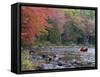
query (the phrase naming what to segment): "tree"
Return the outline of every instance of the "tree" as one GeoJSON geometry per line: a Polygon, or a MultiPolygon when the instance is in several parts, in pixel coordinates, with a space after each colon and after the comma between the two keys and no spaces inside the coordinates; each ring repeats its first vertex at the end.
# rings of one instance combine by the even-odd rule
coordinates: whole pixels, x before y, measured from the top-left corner
{"type": "Polygon", "coordinates": [[[48,35],[48,30],[52,28],[51,24],[52,25],[53,24],[48,23],[48,18],[53,19],[57,22],[60,26],[64,24],[64,16],[63,12],[64,14],[63,10],[54,8],[50,8],[36,7],[29,7],[23,6],[21,9],[21,22],[22,20],[21,24],[22,30],[21,35],[22,43],[27,44],[31,44],[33,40],[34,43],[34,39],[35,39],[42,35],[48,35]]]}
{"type": "Polygon", "coordinates": [[[65,40],[67,38],[68,41],[68,38],[69,38],[72,40],[74,39],[75,39],[76,35],[78,36],[81,34],[79,33],[78,32],[77,30],[80,30],[78,31],[81,32],[83,36],[81,37],[85,38],[82,40],[86,43],[88,43],[89,39],[89,36],[93,35],[91,36],[95,35],[95,11],[91,10],[87,10],[73,9],[64,9],[66,18],[67,18],[67,22],[65,23],[70,24],[70,22],[74,25],[72,28],[72,25],[68,26],[66,25],[65,27],[67,28],[63,28],[67,30],[65,31],[64,32],[62,35],[67,36],[69,35],[69,37],[68,37],[64,38],[65,40]],[[76,25],[77,29],[74,31],[70,31],[72,30],[75,28],[76,25]],[[71,37],[72,34],[73,36],[74,37],[71,37]],[[70,30],[69,29],[70,27],[70,30]],[[72,38],[74,38],[72,39],[71,38],[72,38]]]}
{"type": "MultiPolygon", "coordinates": [[[[22,20],[21,25],[22,29],[21,27],[22,30],[21,37],[24,44],[31,44],[33,40],[34,39],[39,36],[42,35],[49,33],[48,32],[46,29],[51,28],[50,23],[49,25],[47,21],[46,21],[48,17],[49,13],[48,15],[46,11],[45,13],[46,9],[42,8],[31,7],[27,7],[23,6],[21,9],[21,22],[22,20]]],[[[50,12],[49,10],[48,12],[50,12]]]]}
{"type": "Polygon", "coordinates": [[[68,22],[70,23],[65,23],[64,27],[64,31],[62,35],[62,41],[63,39],[62,43],[64,44],[68,44],[69,42],[76,43],[78,38],[83,36],[83,34],[82,30],[80,30],[77,26],[72,23],[74,22],[68,22]]]}
{"type": "Polygon", "coordinates": [[[58,45],[61,41],[61,38],[59,37],[61,37],[59,29],[56,27],[54,27],[50,30],[49,31],[48,39],[51,43],[56,44],[58,45]]]}

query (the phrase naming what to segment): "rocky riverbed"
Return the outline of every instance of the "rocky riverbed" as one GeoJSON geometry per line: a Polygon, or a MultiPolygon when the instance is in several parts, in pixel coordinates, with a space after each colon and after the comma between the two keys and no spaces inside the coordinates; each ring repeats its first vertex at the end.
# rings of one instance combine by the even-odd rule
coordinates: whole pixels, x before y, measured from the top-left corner
{"type": "Polygon", "coordinates": [[[32,54],[31,58],[32,56],[32,61],[35,62],[33,61],[37,62],[35,61],[39,62],[38,69],[55,69],[70,68],[85,67],[94,67],[95,65],[95,50],[94,48],[90,48],[89,47],[88,52],[81,52],[80,53],[79,48],[49,48],[45,49],[45,51],[41,51],[41,53],[36,54],[32,54]]]}

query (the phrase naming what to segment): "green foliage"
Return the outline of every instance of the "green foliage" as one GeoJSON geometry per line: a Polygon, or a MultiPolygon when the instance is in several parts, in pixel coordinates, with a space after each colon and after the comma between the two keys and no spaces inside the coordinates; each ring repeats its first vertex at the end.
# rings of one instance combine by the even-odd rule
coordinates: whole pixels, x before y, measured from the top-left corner
{"type": "Polygon", "coordinates": [[[52,28],[51,30],[49,30],[48,34],[49,32],[48,39],[49,41],[54,44],[59,44],[61,40],[61,37],[59,29],[56,27],[52,28]]]}
{"type": "Polygon", "coordinates": [[[78,37],[82,37],[83,36],[83,32],[75,25],[74,26],[72,22],[68,22],[70,23],[66,23],[64,26],[64,33],[62,35],[62,40],[63,44],[69,45],[68,44],[68,43],[71,44],[76,43],[78,37]]]}
{"type": "Polygon", "coordinates": [[[68,17],[68,15],[72,17],[75,16],[81,16],[81,15],[80,11],[82,10],[72,9],[64,9],[66,17],[67,15],[68,17]]]}
{"type": "Polygon", "coordinates": [[[23,62],[22,60],[22,70],[28,70],[26,69],[30,70],[33,70],[33,65],[32,61],[28,60],[24,60],[23,62]]]}
{"type": "Polygon", "coordinates": [[[84,16],[88,18],[89,19],[94,20],[95,18],[95,11],[93,10],[81,10],[81,16],[84,16]]]}
{"type": "Polygon", "coordinates": [[[33,65],[29,55],[29,52],[27,51],[22,51],[21,54],[21,60],[22,64],[21,62],[22,70],[28,70],[26,69],[32,70],[33,65]]]}

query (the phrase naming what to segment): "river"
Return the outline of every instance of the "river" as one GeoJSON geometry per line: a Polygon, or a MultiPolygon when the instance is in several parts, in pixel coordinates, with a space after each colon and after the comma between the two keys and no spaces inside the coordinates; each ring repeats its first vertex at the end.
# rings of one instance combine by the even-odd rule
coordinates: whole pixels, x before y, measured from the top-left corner
{"type": "MultiPolygon", "coordinates": [[[[88,51],[86,52],[80,52],[80,47],[47,47],[49,48],[45,48],[44,51],[45,52],[53,53],[57,56],[55,57],[59,59],[58,60],[54,60],[56,59],[50,61],[48,64],[44,64],[40,65],[42,66],[42,69],[54,69],[65,68],[69,68],[84,67],[94,67],[95,65],[95,48],[88,48],[88,51]],[[67,54],[67,57],[63,60],[58,58],[65,57],[66,56],[67,54]],[[59,66],[59,62],[61,65],[62,66],[59,66]],[[77,57],[78,54],[79,57],[77,57]],[[69,52],[69,56],[68,54],[69,52]]],[[[45,55],[52,56],[48,54],[47,54],[45,55]]]]}

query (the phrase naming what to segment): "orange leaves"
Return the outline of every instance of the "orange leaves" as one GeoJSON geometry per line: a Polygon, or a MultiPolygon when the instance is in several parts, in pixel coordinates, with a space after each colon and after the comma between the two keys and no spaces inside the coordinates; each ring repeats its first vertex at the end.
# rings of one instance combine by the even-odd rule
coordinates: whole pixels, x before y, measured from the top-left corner
{"type": "Polygon", "coordinates": [[[22,26],[21,31],[22,29],[21,37],[24,42],[29,43],[27,42],[32,42],[32,39],[36,37],[41,35],[48,34],[48,31],[45,29],[51,28],[50,23],[49,25],[47,20],[49,16],[48,17],[49,13],[47,13],[51,11],[49,11],[45,8],[37,7],[39,8],[35,7],[27,7],[23,6],[21,9],[21,28],[22,26]]]}
{"type": "Polygon", "coordinates": [[[93,19],[96,19],[92,17],[95,17],[91,15],[95,15],[94,14],[94,13],[92,14],[90,10],[88,13],[86,9],[86,11],[83,10],[69,9],[51,8],[43,7],[36,7],[26,6],[22,6],[21,9],[21,35],[22,41],[27,44],[31,44],[35,41],[33,40],[36,39],[42,35],[44,36],[45,35],[49,35],[48,33],[50,32],[47,32],[51,29],[54,29],[52,28],[57,27],[59,31],[60,34],[64,33],[64,25],[66,25],[66,24],[71,22],[74,25],[79,29],[85,34],[89,34],[88,35],[92,34],[94,30],[95,24],[93,21],[93,19]],[[88,16],[86,15],[91,14],[88,16]]]}
{"type": "Polygon", "coordinates": [[[54,26],[58,26],[59,29],[62,33],[63,29],[63,26],[65,22],[65,20],[64,11],[62,9],[52,8],[48,8],[44,7],[46,8],[42,7],[30,7],[22,6],[21,9],[21,28],[22,26],[21,30],[22,30],[21,36],[23,41],[27,43],[29,41],[33,42],[32,41],[34,37],[35,38],[41,35],[47,35],[48,33],[48,29],[51,29],[53,27],[52,24],[53,23],[48,23],[48,18],[52,19],[53,20],[58,24],[54,26]]]}

